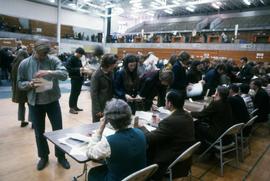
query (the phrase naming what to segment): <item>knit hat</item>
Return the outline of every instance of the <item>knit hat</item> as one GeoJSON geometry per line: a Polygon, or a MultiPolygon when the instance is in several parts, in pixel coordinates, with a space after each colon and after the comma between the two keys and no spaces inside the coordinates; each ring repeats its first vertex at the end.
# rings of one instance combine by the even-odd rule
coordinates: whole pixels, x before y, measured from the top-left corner
{"type": "Polygon", "coordinates": [[[34,48],[36,52],[49,53],[50,51],[50,46],[49,42],[39,41],[37,41],[34,46],[34,48]]]}

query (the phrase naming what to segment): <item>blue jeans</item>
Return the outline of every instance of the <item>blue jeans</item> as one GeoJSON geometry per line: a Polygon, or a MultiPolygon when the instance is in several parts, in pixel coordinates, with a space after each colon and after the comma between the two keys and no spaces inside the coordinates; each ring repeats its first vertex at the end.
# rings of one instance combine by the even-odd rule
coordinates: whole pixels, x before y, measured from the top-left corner
{"type": "MultiPolygon", "coordinates": [[[[43,105],[34,105],[36,106],[29,105],[32,121],[34,125],[35,134],[37,147],[38,151],[38,155],[40,158],[44,158],[48,157],[49,153],[49,149],[47,141],[44,135],[43,135],[45,131],[45,121],[46,113],[49,119],[53,130],[57,130],[62,129],[62,120],[61,109],[59,104],[59,100],[51,103],[43,105]]],[[[60,159],[64,158],[64,152],[55,146],[55,156],[59,158],[60,159]]]]}

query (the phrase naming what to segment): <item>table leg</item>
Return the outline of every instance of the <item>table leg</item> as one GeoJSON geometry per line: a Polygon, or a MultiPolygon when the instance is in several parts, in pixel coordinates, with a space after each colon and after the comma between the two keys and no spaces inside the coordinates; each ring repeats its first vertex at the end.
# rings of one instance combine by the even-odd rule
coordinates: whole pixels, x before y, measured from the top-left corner
{"type": "Polygon", "coordinates": [[[80,175],[76,176],[73,177],[73,181],[78,181],[76,180],[84,175],[85,175],[85,181],[87,181],[87,163],[84,163],[83,171],[80,175]]]}

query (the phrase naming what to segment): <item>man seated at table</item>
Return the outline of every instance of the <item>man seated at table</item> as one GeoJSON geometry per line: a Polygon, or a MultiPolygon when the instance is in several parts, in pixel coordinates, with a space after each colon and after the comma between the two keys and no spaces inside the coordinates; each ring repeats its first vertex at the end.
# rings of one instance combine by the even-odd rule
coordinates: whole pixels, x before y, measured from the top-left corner
{"type": "Polygon", "coordinates": [[[256,80],[252,80],[250,84],[250,88],[254,90],[255,91],[254,102],[254,107],[258,109],[257,113],[258,117],[256,120],[256,122],[266,122],[268,121],[268,117],[270,106],[269,101],[269,97],[267,93],[262,87],[262,83],[261,79],[254,79],[256,80]]]}
{"type": "Polygon", "coordinates": [[[247,108],[243,99],[238,93],[239,91],[239,87],[235,84],[231,84],[229,88],[229,97],[228,99],[232,109],[232,113],[235,124],[240,123],[246,123],[249,119],[250,116],[249,115],[247,108]]]}
{"type": "Polygon", "coordinates": [[[239,88],[240,88],[240,94],[244,101],[246,106],[249,113],[250,116],[252,112],[253,112],[254,108],[254,106],[252,98],[249,94],[249,92],[250,88],[248,84],[243,84],[245,83],[241,84],[239,88]]]}
{"type": "Polygon", "coordinates": [[[131,110],[127,103],[122,100],[118,99],[113,99],[106,104],[104,112],[104,117],[100,119],[100,126],[96,133],[92,137],[91,141],[88,146],[87,154],[89,158],[97,159],[98,160],[102,159],[106,159],[106,164],[98,167],[92,168],[89,172],[88,176],[88,180],[95,181],[95,180],[100,181],[117,181],[121,180],[132,173],[145,167],[146,165],[146,140],[144,135],[142,131],[136,128],[129,128],[131,121],[131,110]],[[109,122],[116,131],[115,134],[106,137],[102,137],[102,135],[106,125],[109,122]]]}
{"type": "MultiPolygon", "coordinates": [[[[160,166],[155,174],[154,174],[152,179],[157,180],[161,180],[165,174],[168,167],[176,158],[190,146],[194,143],[195,139],[194,134],[194,126],[192,117],[183,109],[184,101],[184,95],[175,90],[172,90],[167,93],[166,98],[166,108],[173,112],[171,115],[161,121],[158,125],[157,129],[151,132],[146,133],[147,142],[149,146],[148,151],[148,164],[152,164],[156,163],[160,166]]],[[[187,159],[189,160],[179,163],[173,169],[178,170],[172,173],[174,178],[186,176],[191,165],[191,159],[187,159]]]]}
{"type": "Polygon", "coordinates": [[[219,86],[216,91],[215,95],[214,96],[214,100],[205,108],[200,112],[191,112],[192,117],[199,119],[195,122],[195,135],[197,140],[202,141],[203,144],[207,141],[213,142],[230,127],[234,124],[233,120],[231,107],[228,101],[229,92],[228,88],[223,86],[219,86]]]}

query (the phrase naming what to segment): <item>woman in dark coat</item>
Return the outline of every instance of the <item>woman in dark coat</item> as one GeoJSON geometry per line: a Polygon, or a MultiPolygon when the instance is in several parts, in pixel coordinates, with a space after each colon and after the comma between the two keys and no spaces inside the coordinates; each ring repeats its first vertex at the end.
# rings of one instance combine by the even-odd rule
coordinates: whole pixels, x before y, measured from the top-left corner
{"type": "Polygon", "coordinates": [[[139,76],[137,72],[138,57],[135,55],[130,54],[126,56],[125,57],[123,61],[123,67],[116,72],[115,76],[114,85],[116,97],[126,101],[129,105],[131,107],[132,113],[133,115],[137,109],[138,105],[139,105],[138,102],[141,102],[141,98],[138,94],[139,88],[139,76]]]}
{"type": "Polygon", "coordinates": [[[114,94],[113,81],[113,71],[116,65],[117,59],[115,55],[111,54],[105,54],[102,58],[100,66],[92,76],[91,79],[91,85],[90,90],[91,94],[92,106],[92,121],[94,122],[98,122],[103,115],[103,113],[105,106],[106,102],[112,99],[114,94]]]}
{"type": "MultiPolygon", "coordinates": [[[[12,82],[12,101],[16,103],[18,103],[18,120],[21,121],[21,127],[24,127],[28,125],[28,122],[25,121],[25,103],[27,103],[27,92],[25,91],[20,90],[17,85],[17,76],[18,68],[20,64],[22,61],[23,60],[28,57],[28,55],[27,51],[23,50],[19,50],[12,66],[11,76],[12,82]]],[[[30,121],[29,117],[28,115],[28,120],[30,121]]]]}

